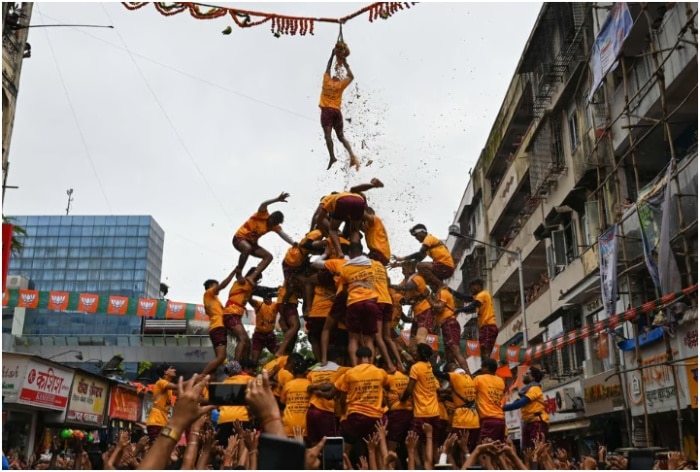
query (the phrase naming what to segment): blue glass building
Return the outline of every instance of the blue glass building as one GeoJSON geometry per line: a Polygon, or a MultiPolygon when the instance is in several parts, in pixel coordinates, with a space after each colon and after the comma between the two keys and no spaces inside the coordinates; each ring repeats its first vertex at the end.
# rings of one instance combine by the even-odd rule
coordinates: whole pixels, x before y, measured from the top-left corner
{"type": "MultiPolygon", "coordinates": [[[[23,239],[24,248],[21,254],[11,257],[8,275],[19,275],[29,279],[30,288],[41,291],[51,290],[137,297],[159,298],[164,238],[164,231],[151,216],[71,216],[9,216],[11,222],[24,228],[28,234],[23,239]]],[[[23,335],[127,335],[140,334],[142,318],[133,316],[117,316],[105,314],[61,313],[48,310],[27,310],[24,321],[23,335]]],[[[3,311],[3,332],[9,332],[13,315],[3,311]]]]}

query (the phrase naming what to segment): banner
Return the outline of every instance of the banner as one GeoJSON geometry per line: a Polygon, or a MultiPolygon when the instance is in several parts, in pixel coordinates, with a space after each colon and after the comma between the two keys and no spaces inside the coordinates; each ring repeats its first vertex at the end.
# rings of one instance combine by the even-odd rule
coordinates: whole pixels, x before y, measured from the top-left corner
{"type": "Polygon", "coordinates": [[[659,280],[661,293],[667,293],[676,291],[682,288],[681,276],[674,253],[672,249],[670,241],[671,233],[671,216],[673,211],[671,207],[672,198],[671,179],[673,167],[673,163],[668,164],[666,176],[666,184],[664,194],[658,253],[659,261],[659,280]]]}
{"type": "Polygon", "coordinates": [[[61,410],[65,408],[68,402],[69,393],[74,373],[71,371],[38,363],[34,361],[29,361],[26,371],[26,374],[19,394],[18,403],[39,407],[61,410]]]}
{"type": "Polygon", "coordinates": [[[615,313],[617,300],[617,255],[618,251],[617,238],[617,224],[610,227],[604,234],[599,237],[599,246],[601,293],[603,303],[606,315],[610,316],[615,313]]]}
{"type": "Polygon", "coordinates": [[[618,64],[617,58],[622,49],[624,42],[633,26],[633,20],[627,7],[626,3],[615,3],[611,9],[597,36],[591,53],[591,57],[589,65],[592,76],[592,86],[588,98],[589,102],[590,101],[602,82],[605,76],[616,68],[618,64]]]}
{"type": "Polygon", "coordinates": [[[127,389],[117,387],[112,389],[109,406],[109,415],[110,419],[120,419],[128,421],[136,422],[138,421],[141,408],[141,403],[137,394],[127,389]]]}
{"type": "Polygon", "coordinates": [[[109,387],[107,382],[81,374],[76,373],[72,386],[70,394],[70,401],[66,415],[66,422],[72,422],[100,428],[103,425],[106,402],[109,387]]]}

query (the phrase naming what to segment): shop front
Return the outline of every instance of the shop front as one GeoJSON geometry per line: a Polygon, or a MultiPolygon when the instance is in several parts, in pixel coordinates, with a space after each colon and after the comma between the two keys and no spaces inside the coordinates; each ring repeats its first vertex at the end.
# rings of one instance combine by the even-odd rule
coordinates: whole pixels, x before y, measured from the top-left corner
{"type": "Polygon", "coordinates": [[[20,452],[29,457],[35,448],[38,425],[43,423],[46,415],[63,414],[67,408],[74,371],[59,364],[33,356],[11,353],[3,353],[3,449],[7,454],[10,450],[20,452]]]}
{"type": "Polygon", "coordinates": [[[628,419],[624,419],[627,412],[624,393],[619,376],[611,370],[583,379],[584,407],[586,416],[590,421],[590,427],[585,436],[585,444],[589,450],[588,454],[594,453],[598,443],[606,444],[610,450],[631,446],[631,435],[627,425],[628,419]]]}
{"type": "Polygon", "coordinates": [[[584,410],[583,392],[581,380],[576,380],[544,391],[544,397],[545,409],[550,417],[549,438],[556,443],[556,446],[565,449],[570,455],[579,456],[585,449],[583,440],[591,422],[586,418],[584,410]]]}

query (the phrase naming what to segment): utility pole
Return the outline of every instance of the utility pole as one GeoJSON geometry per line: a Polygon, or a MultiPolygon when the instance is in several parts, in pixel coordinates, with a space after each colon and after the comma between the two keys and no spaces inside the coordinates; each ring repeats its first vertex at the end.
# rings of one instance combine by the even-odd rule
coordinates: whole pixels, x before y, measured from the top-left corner
{"type": "Polygon", "coordinates": [[[70,207],[71,207],[71,203],[73,200],[72,195],[74,191],[71,187],[70,189],[67,190],[68,199],[66,211],[66,215],[69,215],[70,207]]]}

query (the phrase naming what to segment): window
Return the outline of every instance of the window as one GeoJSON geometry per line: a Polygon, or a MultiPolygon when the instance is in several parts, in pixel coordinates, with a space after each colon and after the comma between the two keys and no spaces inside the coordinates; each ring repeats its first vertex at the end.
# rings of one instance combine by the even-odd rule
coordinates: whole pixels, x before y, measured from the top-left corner
{"type": "Polygon", "coordinates": [[[578,120],[575,107],[570,113],[568,119],[569,143],[572,154],[578,146],[580,141],[578,127],[578,120]]]}
{"type": "Polygon", "coordinates": [[[552,231],[552,253],[554,265],[557,273],[562,270],[578,256],[578,251],[576,239],[576,234],[573,222],[570,222],[561,230],[552,231]]]}
{"type": "Polygon", "coordinates": [[[594,245],[596,243],[599,236],[601,234],[599,220],[598,201],[585,202],[585,213],[581,220],[581,224],[584,235],[584,245],[589,247],[594,245]]]}
{"type": "Polygon", "coordinates": [[[550,121],[551,125],[551,129],[553,144],[552,143],[553,149],[552,148],[553,154],[552,162],[557,166],[564,166],[564,153],[562,139],[562,135],[560,123],[559,119],[552,117],[554,118],[550,121]]]}

